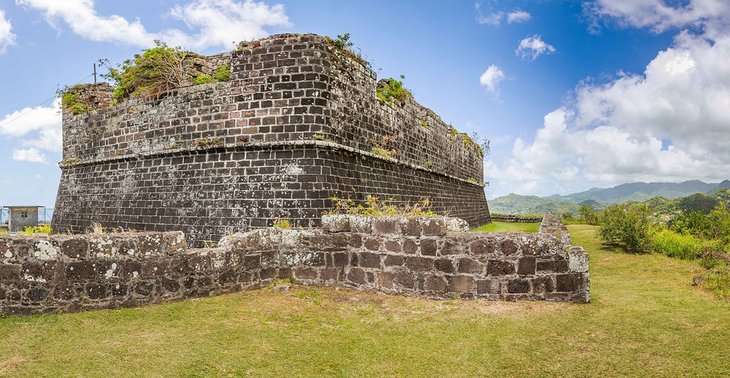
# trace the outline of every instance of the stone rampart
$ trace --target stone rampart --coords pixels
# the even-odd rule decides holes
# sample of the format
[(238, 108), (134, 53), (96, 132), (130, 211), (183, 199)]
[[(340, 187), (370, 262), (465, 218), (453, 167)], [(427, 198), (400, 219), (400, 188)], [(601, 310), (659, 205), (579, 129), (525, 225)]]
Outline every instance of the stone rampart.
[[(331, 196), (362, 201), (368, 193), (401, 203), (414, 203), (422, 197), (430, 198), (435, 212), (464, 219), (475, 226), (489, 222), (489, 212), (483, 188), (482, 155), (474, 142), (445, 123), (431, 111), (408, 98), (402, 105), (377, 100), (375, 73), (316, 35), (279, 35), (257, 41), (233, 52), (213, 57), (217, 64), (229, 64), (231, 73), (228, 81), (179, 88), (151, 99), (141, 97), (79, 115), (64, 111), (62, 176), (52, 225), (55, 231), (84, 232), (92, 223), (149, 231), (183, 231), (191, 245), (202, 246), (205, 241), (214, 241), (228, 233), (272, 225), (278, 219), (287, 218), (296, 226), (319, 226), (322, 211), (332, 208)], [(108, 103), (112, 87), (98, 84), (88, 89), (94, 103)], [(377, 147), (396, 153), (391, 157), (378, 152)]]
[(361, 217), (363, 216), (324, 216), (322, 228), (300, 229), (260, 229), (224, 237), (217, 248), (189, 249), (181, 232), (33, 236), (0, 236), (0, 312), (21, 315), (36, 313), (75, 311), (90, 309), (128, 307), (258, 288), (269, 284), (275, 279), (291, 279), (297, 283), (311, 285), (333, 285), (391, 293), (439, 298), (456, 297), (495, 300), (540, 300), (589, 302), (588, 254), (581, 248), (570, 246), (570, 239), (564, 227), (547, 216), (540, 233), (503, 233), (465, 232), (465, 221), (454, 218)]

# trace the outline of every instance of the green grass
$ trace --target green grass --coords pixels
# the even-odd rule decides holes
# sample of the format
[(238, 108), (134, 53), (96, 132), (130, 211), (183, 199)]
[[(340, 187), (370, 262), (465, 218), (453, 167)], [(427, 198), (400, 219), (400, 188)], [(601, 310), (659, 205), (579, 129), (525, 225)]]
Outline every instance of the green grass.
[(592, 304), (582, 305), (536, 302), (437, 301), (334, 289), (292, 286), (288, 293), (269, 289), (133, 309), (0, 319), (0, 375), (23, 376), (241, 376), (581, 376), (730, 376), (730, 360), (727, 355), (730, 340), (730, 303), (714, 299), (709, 293), (690, 285), (693, 277), (703, 270), (696, 264), (659, 255), (628, 255), (601, 248), (593, 226), (569, 226), (574, 244), (584, 246), (591, 255)]
[(530, 232), (534, 233), (538, 232), (539, 224), (541, 223), (530, 223), (508, 222), (494, 222), (487, 224), (471, 230), (472, 231), (500, 232)]

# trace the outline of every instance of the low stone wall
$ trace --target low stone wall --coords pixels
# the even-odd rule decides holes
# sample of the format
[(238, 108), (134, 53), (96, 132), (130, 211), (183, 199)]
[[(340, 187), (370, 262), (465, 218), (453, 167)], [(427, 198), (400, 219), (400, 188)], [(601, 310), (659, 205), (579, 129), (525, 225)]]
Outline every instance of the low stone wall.
[(457, 218), (428, 218), (337, 216), (324, 216), (322, 229), (262, 229), (224, 237), (218, 248), (190, 249), (186, 247), (184, 235), (179, 232), (36, 236), (32, 237), (0, 236), (0, 312), (19, 315), (103, 308), (127, 307), (257, 288), (267, 285), (277, 278), (289, 278), (298, 283), (310, 285), (338, 285), (361, 289), (370, 289), (395, 294), (418, 295), (437, 298), (452, 297), (504, 300), (524, 299), (589, 302), (588, 256), (581, 247), (570, 247), (570, 239), (566, 229), (556, 218), (546, 216), (539, 233), (465, 233), (465, 223)]

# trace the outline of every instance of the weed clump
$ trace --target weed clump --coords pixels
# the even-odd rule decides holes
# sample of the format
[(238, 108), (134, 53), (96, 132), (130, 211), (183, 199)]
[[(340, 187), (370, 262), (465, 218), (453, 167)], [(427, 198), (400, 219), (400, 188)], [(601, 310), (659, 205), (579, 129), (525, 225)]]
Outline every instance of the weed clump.
[(403, 82), (393, 78), (379, 80), (376, 90), (376, 97), (381, 101), (390, 105), (396, 103), (402, 106), (408, 99), (412, 98), (412, 93), (407, 89), (403, 87)]
[(396, 216), (419, 217), (435, 217), (439, 215), (431, 210), (431, 204), (429, 198), (423, 197), (416, 203), (406, 203), (398, 205), (392, 200), (381, 201), (378, 196), (368, 195), (363, 203), (358, 203), (351, 199), (344, 199), (336, 196), (330, 197), (334, 204), (334, 209), (324, 213), (324, 215), (331, 215), (344, 214), (370, 216)]

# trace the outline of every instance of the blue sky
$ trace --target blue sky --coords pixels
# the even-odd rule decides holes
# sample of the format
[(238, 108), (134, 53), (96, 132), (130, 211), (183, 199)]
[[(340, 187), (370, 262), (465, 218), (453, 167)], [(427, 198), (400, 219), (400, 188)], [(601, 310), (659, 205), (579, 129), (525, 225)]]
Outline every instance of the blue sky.
[(544, 1), (328, 1), (163, 0), (153, 1), (35, 0), (0, 0), (0, 131), (0, 204), (37, 204), (53, 206), (60, 173), (60, 116), (53, 98), (56, 89), (89, 77), (92, 63), (103, 57), (117, 63), (150, 46), (155, 37), (205, 54), (231, 49), (233, 42), (284, 32), (310, 32), (333, 36), (347, 32), (381, 77), (405, 75), (405, 83), (418, 100), (464, 132), (476, 132), (492, 141), (492, 152), (485, 160), (488, 199), (509, 193), (548, 195), (636, 181), (676, 181), (695, 179), (717, 182), (727, 178), (730, 161), (730, 32), (730, 2), (724, 0)]

